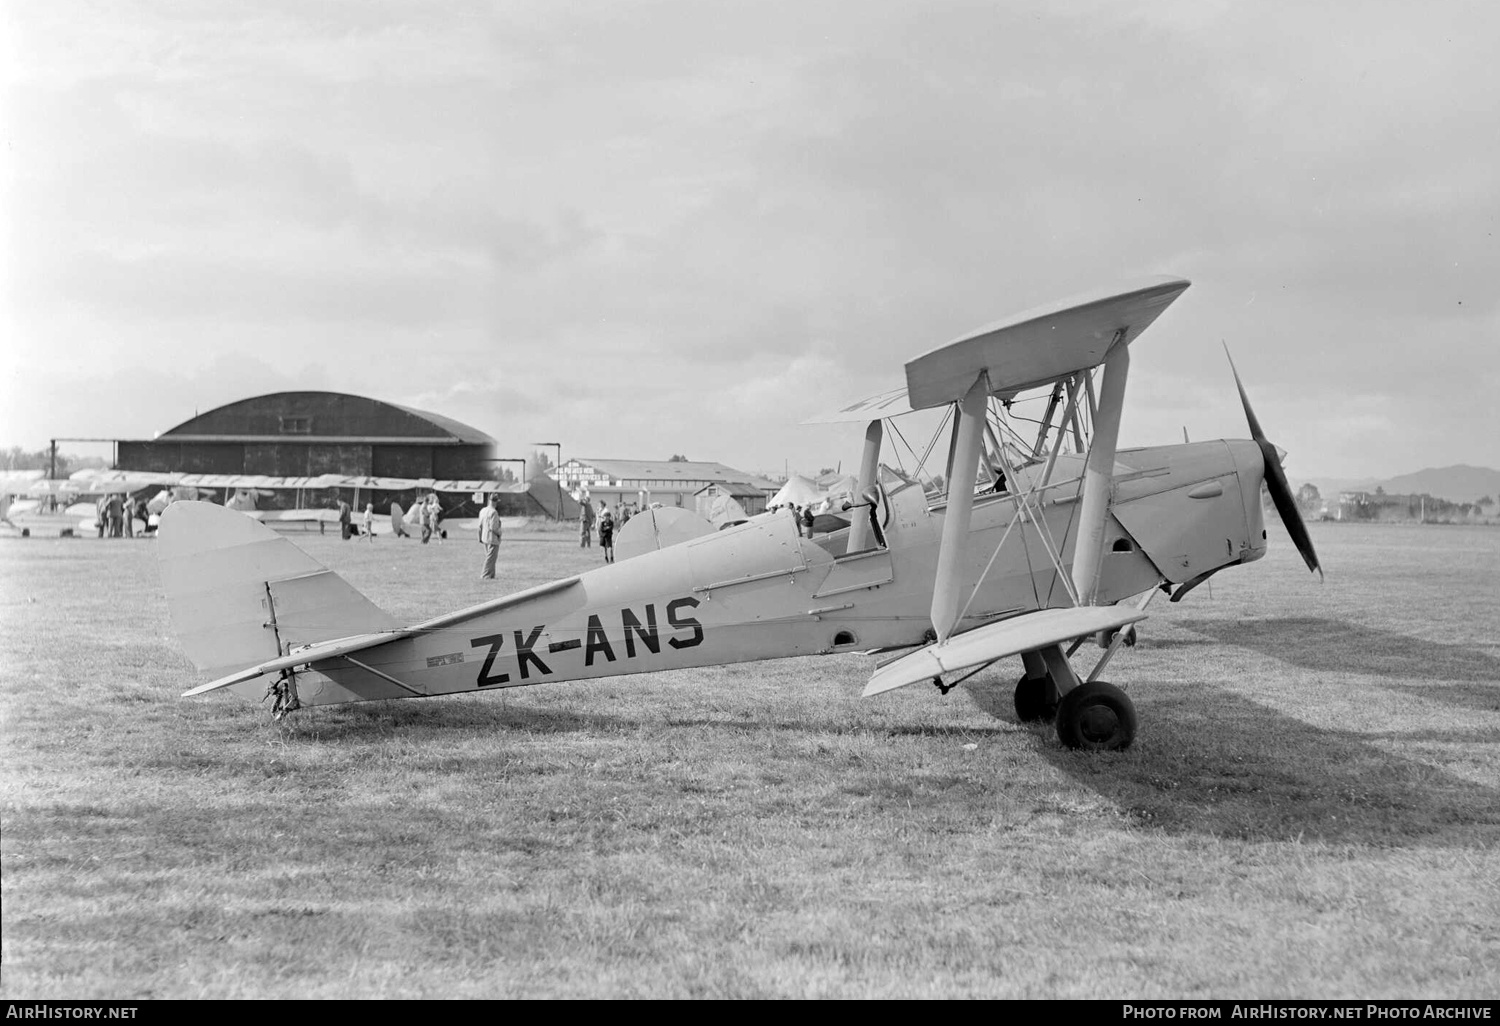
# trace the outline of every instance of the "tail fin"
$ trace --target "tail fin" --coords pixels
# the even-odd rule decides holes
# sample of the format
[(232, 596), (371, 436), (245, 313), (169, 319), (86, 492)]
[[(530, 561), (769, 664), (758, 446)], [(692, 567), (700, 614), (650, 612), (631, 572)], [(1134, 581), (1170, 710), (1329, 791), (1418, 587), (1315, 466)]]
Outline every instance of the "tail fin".
[[(216, 676), (287, 655), (291, 648), (358, 634), (396, 629), (397, 623), (362, 594), (289, 541), (245, 514), (209, 503), (184, 501), (173, 503), (162, 513), (156, 548), (172, 626), (186, 655), (200, 671)], [(265, 685), (252, 680), (234, 685), (234, 689), (249, 698), (259, 698)]]

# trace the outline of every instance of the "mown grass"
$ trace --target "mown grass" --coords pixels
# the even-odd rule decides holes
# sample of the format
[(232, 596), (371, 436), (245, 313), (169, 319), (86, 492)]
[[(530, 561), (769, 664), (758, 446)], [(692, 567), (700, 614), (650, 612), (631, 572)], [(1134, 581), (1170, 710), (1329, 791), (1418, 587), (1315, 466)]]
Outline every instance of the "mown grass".
[[(857, 698), (871, 662), (860, 656), (788, 660), (434, 700), (303, 710), (282, 724), (230, 695), (178, 699), (198, 679), (171, 643), (150, 541), (0, 540), (0, 772), (1, 996), (22, 997), (990, 996), (995, 997), (1495, 997), (1500, 985), (1500, 631), (1500, 532), (1483, 529), (1313, 525), (1331, 577), (1319, 588), (1282, 538), (1264, 563), (1217, 577), (1180, 606), (1154, 605), (1141, 642), (1109, 667), (1138, 703), (1143, 732), (1131, 752), (1096, 757), (1061, 750), (1049, 730), (1014, 723), (1009, 697), (1019, 661), (945, 697), (917, 687), (868, 701)], [(472, 541), (351, 543), (310, 535), (293, 538), (400, 618), (413, 620), (496, 593), (477, 577), (480, 547)], [(554, 537), (507, 542), (500, 588), (523, 588), (594, 564), (597, 552)]]

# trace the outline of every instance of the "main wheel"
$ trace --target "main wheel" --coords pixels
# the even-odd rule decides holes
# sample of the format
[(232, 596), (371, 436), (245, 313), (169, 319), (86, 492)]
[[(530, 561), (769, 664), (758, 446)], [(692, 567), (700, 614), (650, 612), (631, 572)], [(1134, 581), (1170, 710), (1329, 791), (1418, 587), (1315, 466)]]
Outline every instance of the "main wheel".
[(1131, 744), (1136, 734), (1137, 719), (1132, 701), (1120, 689), (1106, 682), (1095, 681), (1081, 684), (1062, 696), (1056, 715), (1056, 726), (1059, 739), (1064, 746), (1077, 749), (1100, 751), (1122, 751)]
[(1023, 676), (1017, 683), (1014, 695), (1015, 710), (1018, 718), (1022, 723), (1051, 720), (1054, 716), (1057, 708), (1057, 698), (1055, 689), (1047, 677), (1032, 678)]

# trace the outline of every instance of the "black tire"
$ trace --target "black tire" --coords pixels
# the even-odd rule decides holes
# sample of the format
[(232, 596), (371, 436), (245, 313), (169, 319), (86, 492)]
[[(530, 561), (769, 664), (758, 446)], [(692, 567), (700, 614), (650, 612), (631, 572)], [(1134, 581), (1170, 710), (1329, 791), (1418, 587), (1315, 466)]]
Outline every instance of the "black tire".
[(1066, 747), (1091, 751), (1120, 751), (1129, 747), (1136, 735), (1137, 719), (1133, 704), (1125, 693), (1111, 684), (1101, 681), (1080, 684), (1063, 696), (1057, 708), (1056, 725), (1059, 741)]
[(1014, 702), (1016, 714), (1020, 722), (1025, 723), (1053, 720), (1057, 708), (1057, 696), (1050, 680), (1045, 677), (1032, 678), (1023, 676), (1017, 683), (1014, 695)]

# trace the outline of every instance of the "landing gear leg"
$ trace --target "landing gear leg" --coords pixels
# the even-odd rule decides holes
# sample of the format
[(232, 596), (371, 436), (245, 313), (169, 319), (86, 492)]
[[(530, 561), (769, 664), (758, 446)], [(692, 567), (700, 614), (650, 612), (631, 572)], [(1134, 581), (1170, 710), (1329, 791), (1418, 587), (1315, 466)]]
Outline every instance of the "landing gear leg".
[[(1027, 673), (1018, 683), (1015, 697), (1017, 716), (1025, 723), (1052, 717), (1060, 743), (1075, 749), (1113, 751), (1124, 750), (1133, 742), (1137, 727), (1137, 717), (1131, 700), (1121, 689), (1103, 681), (1093, 680), (1081, 682), (1060, 644), (1022, 654)], [(1102, 668), (1102, 660), (1091, 675), (1096, 675)]]
[(1023, 653), (1026, 674), (1017, 683), (1014, 694), (1014, 705), (1018, 719), (1023, 723), (1049, 721), (1054, 718), (1058, 703), (1058, 691), (1043, 659), (1037, 652)]
[(266, 697), (274, 699), (272, 709), (273, 719), (279, 721), (291, 712), (300, 708), (296, 690), (294, 674), (288, 670), (284, 670), (269, 687)]

